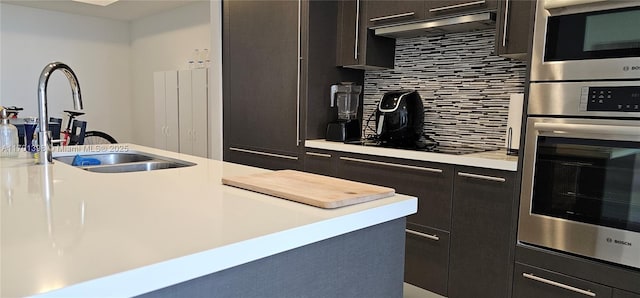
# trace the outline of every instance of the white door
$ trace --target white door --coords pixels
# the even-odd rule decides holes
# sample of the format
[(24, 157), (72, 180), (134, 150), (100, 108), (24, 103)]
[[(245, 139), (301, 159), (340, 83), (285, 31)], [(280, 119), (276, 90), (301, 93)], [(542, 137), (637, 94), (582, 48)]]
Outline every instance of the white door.
[(208, 157), (209, 134), (208, 131), (209, 124), (208, 123), (208, 69), (196, 69), (192, 75), (192, 97), (193, 113), (192, 117), (193, 123), (193, 154), (197, 156)]
[(193, 154), (193, 121), (192, 116), (193, 112), (192, 83), (192, 70), (184, 70), (178, 72), (179, 92), (179, 116), (180, 138), (180, 153)]
[(155, 145), (157, 148), (176, 152), (179, 152), (178, 107), (178, 79), (176, 71), (168, 71), (164, 72), (154, 72), (154, 105), (155, 127), (154, 131)]

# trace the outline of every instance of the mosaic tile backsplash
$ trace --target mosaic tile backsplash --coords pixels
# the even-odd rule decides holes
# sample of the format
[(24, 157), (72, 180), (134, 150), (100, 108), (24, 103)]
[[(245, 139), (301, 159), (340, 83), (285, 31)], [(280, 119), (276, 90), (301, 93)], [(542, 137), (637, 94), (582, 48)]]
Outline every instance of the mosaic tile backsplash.
[[(364, 125), (369, 116), (375, 111), (377, 103), (386, 91), (404, 89), (418, 90), (424, 104), (425, 122), (424, 133), (443, 145), (452, 146), (460, 145), (496, 149), (504, 148), (510, 93), (524, 93), (526, 66), (524, 62), (493, 55), (495, 31), (490, 29), (472, 32), (454, 33), (441, 36), (397, 39), (396, 45), (395, 68), (391, 70), (366, 71), (364, 91)], [(375, 117), (372, 117), (368, 127), (375, 128)], [(364, 135), (370, 135), (374, 131), (365, 128)]]

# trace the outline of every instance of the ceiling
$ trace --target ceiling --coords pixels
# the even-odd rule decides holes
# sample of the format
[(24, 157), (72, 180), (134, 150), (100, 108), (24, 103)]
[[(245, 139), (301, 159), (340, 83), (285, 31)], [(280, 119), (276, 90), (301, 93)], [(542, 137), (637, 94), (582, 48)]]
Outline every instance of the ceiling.
[(62, 12), (99, 17), (127, 21), (133, 20), (152, 15), (192, 3), (200, 1), (209, 1), (207, 0), (120, 0), (105, 7), (101, 6), (67, 0), (0, 0), (0, 2), (9, 4)]

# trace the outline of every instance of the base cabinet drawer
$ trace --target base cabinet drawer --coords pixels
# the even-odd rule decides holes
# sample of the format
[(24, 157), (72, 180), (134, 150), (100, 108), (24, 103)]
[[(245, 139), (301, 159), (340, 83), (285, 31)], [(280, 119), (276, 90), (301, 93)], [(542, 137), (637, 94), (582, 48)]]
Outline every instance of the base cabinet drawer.
[(337, 163), (336, 165), (337, 156), (335, 152), (323, 150), (316, 150), (318, 149), (311, 150), (307, 149), (305, 153), (304, 158), (304, 171), (317, 174), (331, 176), (337, 176)]
[(511, 227), (515, 224), (514, 211), (514, 196), (515, 172), (457, 166), (455, 172), (452, 208), (448, 296), (452, 298), (461, 298), (472, 297), (481, 292), (484, 297), (499, 298), (508, 298), (513, 259), (512, 254), (513, 247)]
[(224, 161), (274, 170), (291, 169), (297, 170), (302, 169), (302, 163), (298, 156), (289, 154), (279, 153), (274, 153), (252, 148), (234, 147), (229, 147), (224, 154)]
[(407, 217), (407, 221), (418, 225), (449, 231), (450, 227), (451, 197), (453, 180), (453, 166), (445, 164), (418, 162), (353, 154), (340, 155), (337, 170), (339, 177), (360, 182), (394, 188), (397, 193), (418, 197), (418, 212)]
[(441, 295), (447, 296), (448, 269), (449, 249), (449, 233), (442, 231), (408, 224), (406, 232), (405, 263), (405, 282)]
[(584, 298), (588, 297), (607, 298), (613, 297), (613, 289), (610, 287), (546, 270), (526, 265), (520, 263), (516, 263), (514, 273), (514, 277), (513, 298), (537, 298), (541, 297), (550, 298)]

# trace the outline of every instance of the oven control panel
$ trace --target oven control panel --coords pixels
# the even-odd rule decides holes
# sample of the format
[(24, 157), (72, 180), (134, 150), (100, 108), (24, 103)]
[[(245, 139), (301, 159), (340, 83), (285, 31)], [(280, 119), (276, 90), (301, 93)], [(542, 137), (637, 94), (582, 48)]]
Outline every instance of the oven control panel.
[(640, 112), (640, 86), (618, 86), (614, 87), (583, 87), (582, 90), (580, 108), (581, 111), (634, 112)]

